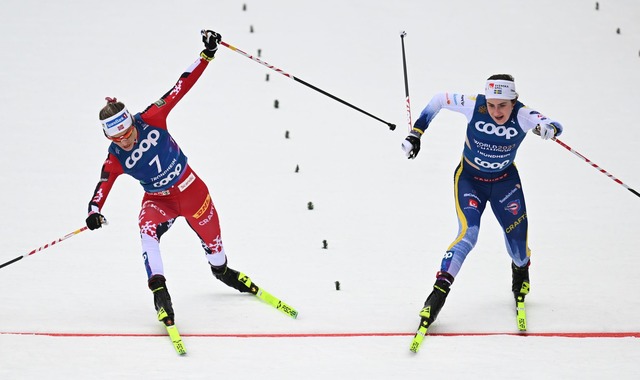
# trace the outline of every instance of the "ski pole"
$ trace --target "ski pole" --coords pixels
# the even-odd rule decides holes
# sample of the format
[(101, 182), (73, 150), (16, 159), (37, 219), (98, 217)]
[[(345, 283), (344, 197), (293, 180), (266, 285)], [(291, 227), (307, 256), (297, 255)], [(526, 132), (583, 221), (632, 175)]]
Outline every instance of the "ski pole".
[(402, 52), (403, 68), (404, 74), (405, 96), (406, 106), (408, 122), (408, 129), (410, 133), (412, 129), (412, 122), (410, 102), (408, 82), (407, 68), (406, 61), (405, 53), (404, 38), (406, 36), (406, 32), (402, 31), (400, 35), (401, 39), (402, 47)]
[(278, 68), (263, 61), (258, 58), (251, 55), (223, 41), (220, 41), (220, 44), (244, 56), (269, 68), (291, 79), (325, 95), (335, 100), (379, 121), (385, 124), (392, 130), (396, 128), (395, 124), (392, 124), (381, 119), (349, 103), (307, 82), (290, 74), (289, 74)]
[(640, 194), (635, 190), (631, 188), (620, 180), (612, 175), (602, 168), (569, 146), (557, 138), (553, 137), (552, 139), (557, 143), (585, 161), (587, 163), (607, 176), (617, 183), (621, 185), (634, 194), (640, 198)]
[(0, 269), (16, 262), (26, 257), (34, 254), (56, 244), (63, 241), (84, 231), (89, 228), (85, 226), (68, 234), (51, 242), (40, 247), (35, 249), (28, 253), (17, 257), (0, 265)]

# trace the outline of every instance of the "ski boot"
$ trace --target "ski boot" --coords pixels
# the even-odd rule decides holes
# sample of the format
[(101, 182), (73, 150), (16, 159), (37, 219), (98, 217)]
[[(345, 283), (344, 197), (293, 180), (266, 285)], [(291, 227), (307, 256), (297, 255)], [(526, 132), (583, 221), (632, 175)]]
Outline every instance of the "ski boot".
[(171, 298), (166, 285), (166, 280), (164, 276), (160, 275), (154, 275), (148, 280), (148, 285), (154, 296), (154, 305), (157, 312), (158, 320), (169, 326), (174, 325), (174, 313)]
[(525, 266), (521, 267), (516, 266), (512, 261), (511, 267), (512, 271), (512, 291), (514, 295), (516, 302), (520, 302), (524, 301), (525, 296), (528, 294), (530, 289), (529, 272), (530, 260)]
[(454, 279), (448, 272), (438, 272), (436, 280), (432, 291), (426, 300), (423, 308), (419, 314), (423, 321), (428, 322), (424, 327), (429, 327), (436, 319), (446, 300), (446, 298), (450, 290), (450, 287)]
[(216, 278), (228, 286), (233, 288), (243, 293), (248, 293), (257, 294), (259, 289), (257, 285), (253, 283), (249, 277), (227, 266), (227, 262), (225, 259), (225, 263), (221, 266), (215, 266), (211, 265), (211, 271)]

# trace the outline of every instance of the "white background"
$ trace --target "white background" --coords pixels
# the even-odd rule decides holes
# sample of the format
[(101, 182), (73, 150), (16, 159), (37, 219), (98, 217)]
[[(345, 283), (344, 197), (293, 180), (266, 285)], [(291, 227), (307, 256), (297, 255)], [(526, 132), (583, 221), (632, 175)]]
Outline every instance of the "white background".
[[(110, 224), (101, 230), (83, 233), (0, 270), (0, 377), (4, 379), (76, 378), (121, 379), (280, 378), (333, 379), (454, 378), (637, 378), (640, 344), (637, 338), (586, 338), (495, 336), (442, 336), (437, 333), (515, 333), (510, 264), (501, 231), (490, 210), (485, 214), (478, 244), (466, 261), (438, 320), (417, 356), (408, 351), (421, 307), (432, 286), (442, 255), (457, 233), (451, 180), (463, 147), (465, 120), (460, 114), (441, 111), (422, 140), (422, 151), (415, 161), (407, 161), (399, 147), (407, 132), (400, 35), (404, 29), (413, 120), (436, 92), (479, 93), (492, 73), (512, 73), (523, 103), (564, 123), (562, 140), (635, 189), (639, 189), (637, 105), (640, 101), (640, 4), (631, 0), (589, 2), (574, 0), (463, 2), (407, 1), (258, 1), (246, 4), (241, 1), (64, 1), (4, 0), (0, 20), (0, 106), (3, 140), (1, 155), (2, 205), (0, 262), (8, 261), (83, 226), (87, 207), (109, 146), (96, 118), (106, 96), (115, 96), (137, 113), (168, 91), (201, 51), (200, 28), (219, 30), (225, 41), (273, 65), (398, 126), (396, 130), (223, 47), (197, 84), (168, 117), (170, 130), (209, 187), (219, 213), (230, 266), (246, 273), (257, 283), (298, 309), (299, 319), (290, 319), (251, 296), (239, 294), (212, 278), (198, 240), (182, 219), (162, 239), (165, 272), (188, 356), (178, 357), (156, 319), (141, 257), (137, 219), (142, 190), (129, 176), (118, 180), (103, 210)], [(527, 199), (532, 289), (527, 299), (530, 333), (615, 333), (640, 331), (638, 227), (640, 199), (554, 142), (531, 136), (522, 145), (517, 159)], [(393, 336), (285, 337), (289, 334), (386, 334)], [(235, 333), (246, 338), (202, 336)], [(250, 337), (261, 334), (285, 334), (279, 338)]]

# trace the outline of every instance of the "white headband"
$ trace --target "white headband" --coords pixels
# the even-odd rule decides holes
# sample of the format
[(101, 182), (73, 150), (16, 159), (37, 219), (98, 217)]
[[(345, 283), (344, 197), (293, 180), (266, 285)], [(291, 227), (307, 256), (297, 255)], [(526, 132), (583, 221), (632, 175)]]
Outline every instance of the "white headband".
[(515, 99), (519, 96), (518, 95), (515, 89), (515, 84), (513, 81), (503, 80), (487, 80), (485, 87), (485, 97), (488, 99), (506, 99), (510, 100)]
[(133, 120), (129, 112), (126, 107), (121, 111), (117, 113), (117, 114), (106, 119), (101, 121), (104, 131), (107, 136), (111, 137), (120, 133), (124, 131), (128, 128), (133, 124)]

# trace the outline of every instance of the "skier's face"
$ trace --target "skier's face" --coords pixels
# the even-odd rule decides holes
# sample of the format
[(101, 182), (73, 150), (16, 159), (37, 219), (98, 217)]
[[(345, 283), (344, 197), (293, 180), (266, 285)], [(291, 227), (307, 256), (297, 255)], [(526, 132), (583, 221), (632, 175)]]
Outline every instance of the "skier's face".
[(487, 99), (487, 108), (490, 115), (495, 122), (499, 125), (501, 125), (507, 122), (512, 111), (514, 107), (514, 103), (512, 100), (498, 99)]

